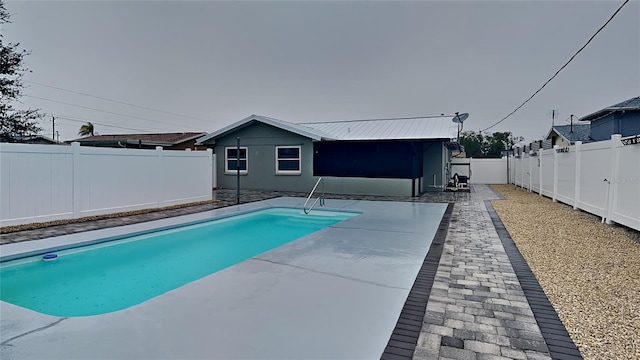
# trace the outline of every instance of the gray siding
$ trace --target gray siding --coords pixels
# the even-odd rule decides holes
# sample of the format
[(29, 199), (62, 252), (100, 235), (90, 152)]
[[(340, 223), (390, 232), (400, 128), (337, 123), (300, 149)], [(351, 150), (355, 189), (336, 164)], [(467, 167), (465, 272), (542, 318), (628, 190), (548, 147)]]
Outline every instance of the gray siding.
[[(236, 147), (237, 137), (240, 137), (240, 147), (247, 147), (248, 159), (248, 174), (240, 176), (240, 189), (254, 189), (309, 192), (317, 180), (313, 175), (313, 145), (312, 140), (262, 123), (255, 123), (216, 140), (215, 149), (218, 173), (218, 186), (222, 188), (236, 188), (236, 174), (225, 174), (225, 147)], [(276, 146), (301, 146), (301, 175), (276, 175)]]
[[(217, 177), (217, 186), (221, 188), (236, 189), (236, 173), (225, 173), (225, 147), (236, 147), (237, 137), (240, 137), (240, 147), (247, 147), (248, 161), (248, 173), (240, 176), (240, 189), (292, 191), (307, 193), (312, 189), (318, 178), (313, 176), (313, 140), (266, 124), (256, 122), (222, 137), (216, 139), (214, 150), (216, 155)], [(398, 196), (411, 196), (411, 180), (403, 179), (386, 179), (344, 178), (326, 177), (323, 186), (317, 190), (329, 193), (385, 195)], [(423, 147), (424, 157), (424, 171), (421, 191), (430, 191), (438, 189), (428, 186), (433, 184), (433, 177), (435, 173), (437, 186), (443, 185), (446, 152), (441, 141), (425, 142)], [(276, 174), (276, 146), (301, 146), (301, 175), (282, 175)]]

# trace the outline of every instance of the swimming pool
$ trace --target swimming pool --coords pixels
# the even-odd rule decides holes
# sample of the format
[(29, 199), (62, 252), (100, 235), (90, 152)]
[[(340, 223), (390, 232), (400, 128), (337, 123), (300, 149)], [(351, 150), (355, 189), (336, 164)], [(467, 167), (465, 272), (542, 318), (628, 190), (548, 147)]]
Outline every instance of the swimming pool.
[(270, 208), (230, 217), (125, 238), (118, 240), (55, 252), (59, 257), (54, 261), (46, 262), (37, 256), (6, 262), (0, 266), (0, 299), (9, 303), (50, 315), (67, 317), (96, 315), (120, 310), (140, 303), (257, 255), (357, 215), (357, 212), (314, 211), (306, 216), (300, 209), (286, 208)]

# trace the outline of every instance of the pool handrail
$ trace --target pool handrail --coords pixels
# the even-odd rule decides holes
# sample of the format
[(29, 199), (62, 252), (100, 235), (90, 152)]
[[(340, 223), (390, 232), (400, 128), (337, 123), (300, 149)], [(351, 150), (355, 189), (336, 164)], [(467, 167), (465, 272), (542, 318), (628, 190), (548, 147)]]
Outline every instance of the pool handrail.
[[(307, 205), (317, 188), (320, 183), (323, 179), (324, 178), (320, 177), (311, 191), (305, 202), (303, 206), (303, 210), (305, 214), (309, 214), (316, 204), (320, 201), (320, 205), (321, 207), (325, 205), (324, 192), (323, 190), (322, 193), (311, 205), (307, 211)], [(324, 183), (323, 186), (324, 188)]]

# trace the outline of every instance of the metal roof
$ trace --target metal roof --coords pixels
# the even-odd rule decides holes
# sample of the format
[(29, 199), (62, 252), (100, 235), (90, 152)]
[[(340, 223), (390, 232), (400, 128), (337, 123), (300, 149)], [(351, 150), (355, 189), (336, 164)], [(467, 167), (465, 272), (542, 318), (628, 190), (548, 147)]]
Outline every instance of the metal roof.
[(324, 122), (294, 123), (258, 115), (252, 115), (198, 139), (197, 143), (202, 144), (226, 135), (256, 122), (264, 123), (311, 139), (316, 141), (333, 140), (353, 141), (358, 140), (405, 140), (454, 139), (457, 135), (457, 125), (451, 121), (451, 117), (431, 117), (361, 120)]
[(640, 97), (636, 97), (629, 99), (611, 106), (607, 107), (585, 116), (579, 120), (583, 121), (595, 121), (617, 111), (630, 110), (640, 110)]
[(214, 140), (227, 134), (245, 127), (253, 123), (258, 122), (264, 123), (317, 141), (324, 140), (333, 140), (334, 138), (329, 134), (311, 127), (306, 126), (264, 116), (253, 114), (239, 121), (229, 125), (198, 139), (196, 143), (202, 144), (212, 139)]
[(414, 140), (437, 139), (452, 139), (457, 137), (457, 124), (452, 122), (450, 117), (424, 117), (422, 118), (408, 118), (365, 120), (326, 122), (304, 123), (303, 125), (331, 134), (338, 140)]

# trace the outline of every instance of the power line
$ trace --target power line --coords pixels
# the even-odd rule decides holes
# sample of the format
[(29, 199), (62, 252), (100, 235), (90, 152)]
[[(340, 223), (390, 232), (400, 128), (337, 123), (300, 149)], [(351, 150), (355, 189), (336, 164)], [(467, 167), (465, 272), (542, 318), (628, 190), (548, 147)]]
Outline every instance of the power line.
[(611, 16), (588, 40), (558, 71), (548, 80), (536, 91), (526, 100), (514, 110), (506, 116), (497, 122), (481, 131), (485, 131), (494, 127), (502, 122), (508, 118), (530, 101), (534, 97), (550, 82), (581, 52), (612, 20), (620, 11), (630, 0), (625, 0), (624, 2)]
[[(40, 97), (24, 94), (23, 96), (26, 97), (43, 100), (61, 104), (82, 108), (100, 112), (106, 113), (123, 117), (141, 120), (156, 123), (161, 123), (166, 125), (175, 126), (177, 125), (156, 120), (152, 120), (135, 116), (118, 113), (109, 111), (76, 104), (59, 101), (46, 98)], [(195, 129), (194, 127), (186, 126)], [(198, 131), (202, 131), (199, 128)], [(183, 126), (185, 125), (180, 125)]]
[[(127, 130), (139, 131), (143, 132), (147, 132), (149, 130), (145, 130), (117, 125), (113, 125), (109, 123), (98, 122), (85, 119), (73, 118), (62, 115), (56, 115), (56, 119), (61, 119), (74, 122), (85, 123), (88, 121), (92, 123), (92, 124), (101, 125), (106, 127), (117, 128)], [(66, 124), (64, 124), (68, 126), (70, 125)]]
[(128, 127), (124, 127), (120, 124), (107, 122), (101, 120), (95, 121), (95, 119), (89, 119), (73, 115), (55, 114), (47, 114), (52, 115), (58, 118), (62, 118), (79, 122), (92, 122), (92, 123), (111, 127), (128, 129), (146, 132), (153, 131), (159, 131), (170, 132), (175, 130), (162, 129), (157, 127), (145, 127), (145, 129), (140, 129)]
[(54, 86), (32, 81), (23, 80), (23, 82), (41, 86), (58, 90), (81, 95), (94, 98), (112, 102), (120, 104), (138, 108), (148, 110), (180, 117), (187, 118), (208, 122), (207, 120), (200, 118), (195, 117), (166, 111), (143, 106), (134, 104), (112, 99), (77, 91)]

